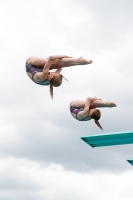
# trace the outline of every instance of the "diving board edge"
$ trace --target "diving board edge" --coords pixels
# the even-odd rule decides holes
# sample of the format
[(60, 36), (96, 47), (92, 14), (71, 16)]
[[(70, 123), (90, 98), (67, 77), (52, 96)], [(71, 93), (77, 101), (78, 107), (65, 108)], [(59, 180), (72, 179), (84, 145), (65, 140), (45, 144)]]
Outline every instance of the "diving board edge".
[(132, 166), (133, 164), (133, 159), (127, 159), (127, 163), (128, 161)]
[(108, 133), (92, 135), (86, 136), (82, 136), (81, 139), (89, 145), (94, 148), (95, 147), (110, 146), (114, 145), (118, 145), (133, 144), (133, 131), (124, 131), (122, 132), (118, 132)]

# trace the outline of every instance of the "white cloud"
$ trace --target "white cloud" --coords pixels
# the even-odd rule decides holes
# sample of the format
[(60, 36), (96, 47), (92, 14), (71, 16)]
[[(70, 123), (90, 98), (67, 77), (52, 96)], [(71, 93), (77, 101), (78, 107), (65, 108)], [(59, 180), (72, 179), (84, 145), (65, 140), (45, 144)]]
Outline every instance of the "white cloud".
[(32, 199), (43, 199), (48, 198), (51, 200), (60, 199), (58, 200), (65, 199), (79, 199), (83, 198), (84, 200), (91, 199), (95, 199), (98, 197), (100, 200), (109, 198), (109, 200), (114, 199), (120, 198), (122, 200), (126, 199), (130, 200), (132, 196), (132, 181), (130, 178), (132, 175), (132, 170), (126, 171), (125, 173), (117, 174), (101, 172), (100, 171), (93, 173), (85, 173), (83, 174), (72, 171), (68, 171), (64, 170), (62, 166), (54, 165), (44, 166), (42, 167), (41, 163), (32, 162), (26, 159), (16, 159), (12, 157), (6, 159), (1, 159), (0, 171), (0, 175), (1, 179), (0, 180), (3, 190), (0, 194), (3, 200), (8, 199), (27, 199), (27, 194)]

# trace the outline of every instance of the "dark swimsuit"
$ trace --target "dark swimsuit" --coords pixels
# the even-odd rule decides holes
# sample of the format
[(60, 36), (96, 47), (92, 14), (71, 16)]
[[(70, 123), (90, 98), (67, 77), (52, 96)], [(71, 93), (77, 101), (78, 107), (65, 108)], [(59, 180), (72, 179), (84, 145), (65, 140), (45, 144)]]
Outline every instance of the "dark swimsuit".
[(26, 64), (26, 72), (28, 72), (32, 74), (32, 78), (33, 82), (37, 83), (35, 84), (44, 85), (50, 85), (50, 82), (46, 79), (40, 82), (35, 82), (33, 78), (35, 74), (35, 73), (40, 72), (42, 72), (42, 69), (35, 66), (32, 66), (27, 63)]
[(70, 105), (70, 112), (76, 114), (76, 119), (80, 121), (89, 121), (85, 119), (89, 118), (88, 117), (88, 116), (84, 118), (81, 120), (77, 117), (77, 116), (79, 112), (84, 110), (84, 108), (77, 108)]

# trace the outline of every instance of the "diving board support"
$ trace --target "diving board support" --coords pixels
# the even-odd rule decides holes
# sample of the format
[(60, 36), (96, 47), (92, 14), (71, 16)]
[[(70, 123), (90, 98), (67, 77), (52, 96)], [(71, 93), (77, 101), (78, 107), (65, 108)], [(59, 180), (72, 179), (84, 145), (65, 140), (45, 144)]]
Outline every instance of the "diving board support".
[(133, 165), (133, 159), (127, 159), (128, 162), (132, 165)]
[(87, 143), (89, 145), (94, 148), (95, 147), (109, 146), (116, 145), (133, 144), (133, 131), (127, 131), (123, 132), (117, 132), (101, 134), (85, 136), (82, 136), (81, 139)]

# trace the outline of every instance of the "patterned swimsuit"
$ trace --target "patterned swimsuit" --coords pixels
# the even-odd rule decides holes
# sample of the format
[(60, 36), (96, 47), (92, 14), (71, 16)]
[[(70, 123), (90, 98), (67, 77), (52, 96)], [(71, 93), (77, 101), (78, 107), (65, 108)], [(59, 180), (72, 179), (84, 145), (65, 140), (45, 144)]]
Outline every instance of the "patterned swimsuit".
[(35, 66), (32, 66), (27, 63), (26, 64), (26, 72), (28, 72), (32, 74), (32, 78), (33, 82), (37, 83), (35, 84), (44, 85), (50, 85), (50, 82), (46, 79), (40, 82), (35, 82), (33, 78), (35, 74), (35, 73), (39, 72), (43, 72), (41, 71), (43, 70)]
[(88, 116), (84, 118), (81, 120), (77, 117), (77, 116), (79, 112), (84, 110), (84, 108), (77, 108), (70, 105), (70, 112), (76, 114), (76, 119), (80, 121), (88, 121), (87, 117), (88, 119)]

